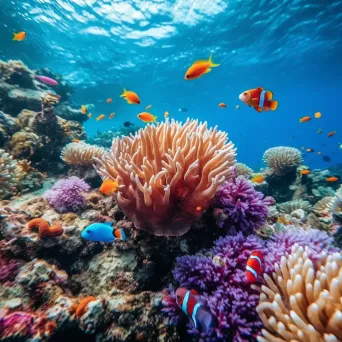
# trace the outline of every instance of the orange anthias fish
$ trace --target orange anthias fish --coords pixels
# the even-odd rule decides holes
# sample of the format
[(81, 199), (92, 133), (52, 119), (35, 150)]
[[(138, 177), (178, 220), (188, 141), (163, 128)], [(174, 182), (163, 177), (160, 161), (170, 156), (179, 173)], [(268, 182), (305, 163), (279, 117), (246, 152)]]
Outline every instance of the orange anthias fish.
[(224, 103), (220, 103), (217, 105), (221, 108), (225, 108), (228, 106)]
[(135, 92), (131, 91), (127, 91), (125, 88), (123, 94), (120, 95), (120, 97), (122, 97), (128, 102), (126, 103), (133, 104), (140, 104), (140, 100), (138, 96)]
[(110, 104), (112, 102), (112, 98), (108, 98), (106, 101), (107, 104)]
[(83, 105), (81, 107), (81, 112), (82, 114), (86, 114), (87, 112), (87, 107)]
[(262, 183), (264, 180), (264, 176), (262, 175), (258, 175), (254, 176), (251, 180), (253, 182), (258, 183)]
[(300, 175), (307, 175), (311, 174), (311, 171), (307, 169), (306, 170), (302, 170), (300, 171)]
[(261, 252), (260, 251), (256, 251), (252, 253), (247, 262), (246, 269), (246, 275), (247, 281), (248, 283), (252, 283), (256, 282), (263, 269), (263, 264), (262, 266), (263, 260), (263, 256)]
[(98, 121), (100, 121), (104, 119), (106, 117), (104, 116), (106, 115), (102, 114), (95, 119)]
[(100, 188), (99, 189), (100, 192), (108, 196), (109, 196), (115, 192), (117, 192), (119, 187), (117, 180), (114, 181), (110, 179), (104, 180)]
[(148, 105), (148, 107), (147, 105), (145, 109), (147, 110), (151, 108), (152, 106), (153, 105)]
[(22, 32), (24, 31), (18, 33), (14, 33), (13, 32), (14, 36), (12, 40), (15, 41), (23, 41), (26, 37), (26, 32)]
[(164, 116), (166, 118), (170, 117), (169, 116), (169, 112), (165, 111)]
[(152, 122), (156, 122), (157, 116), (152, 115), (152, 114), (145, 112), (143, 112), (137, 115), (137, 117), (142, 121), (148, 123)]
[(307, 116), (300, 118), (299, 121), (301, 123), (307, 122), (311, 120), (311, 117)]
[(110, 120), (111, 119), (115, 116), (115, 113), (111, 113), (109, 116)]
[(265, 91), (263, 87), (259, 87), (257, 88), (248, 90), (244, 92), (239, 95), (239, 99), (246, 104), (251, 107), (254, 107), (256, 111), (260, 113), (263, 109), (267, 112), (270, 108), (273, 111), (277, 109), (278, 105), (278, 101), (272, 100), (273, 94), (271, 91)]
[(200, 78), (202, 75), (210, 72), (212, 67), (217, 67), (220, 65), (218, 64), (214, 64), (212, 60), (212, 56), (211, 54), (208, 60), (201, 60), (195, 61), (192, 65), (187, 71), (184, 78), (186, 80), (190, 80)]
[(334, 176), (326, 178), (326, 181), (329, 182), (335, 182), (339, 180), (340, 179)]
[(336, 134), (336, 131), (331, 131), (333, 132), (328, 133), (328, 136), (329, 138)]
[(322, 116), (320, 112), (316, 112), (314, 115), (316, 119), (317, 118), (318, 119), (322, 117)]
[(78, 139), (72, 139), (72, 142), (74, 143), (78, 143), (81, 141)]

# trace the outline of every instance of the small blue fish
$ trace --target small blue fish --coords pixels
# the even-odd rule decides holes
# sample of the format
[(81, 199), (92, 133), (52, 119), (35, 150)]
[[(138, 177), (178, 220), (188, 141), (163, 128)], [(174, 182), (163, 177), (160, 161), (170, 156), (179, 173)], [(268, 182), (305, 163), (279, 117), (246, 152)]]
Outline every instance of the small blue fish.
[(86, 240), (90, 241), (105, 242), (112, 242), (118, 239), (125, 241), (126, 240), (126, 236), (122, 228), (120, 229), (113, 229), (112, 224), (113, 226), (113, 222), (106, 222), (102, 223), (93, 223), (91, 224), (82, 231), (81, 236), (83, 238)]
[(179, 108), (179, 112), (188, 112), (188, 109), (186, 108)]

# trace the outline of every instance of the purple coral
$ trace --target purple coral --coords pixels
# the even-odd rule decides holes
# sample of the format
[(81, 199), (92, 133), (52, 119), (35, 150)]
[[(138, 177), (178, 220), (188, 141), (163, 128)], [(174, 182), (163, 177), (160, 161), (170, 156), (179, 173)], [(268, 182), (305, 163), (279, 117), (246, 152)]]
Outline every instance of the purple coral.
[(21, 261), (17, 260), (9, 260), (0, 254), (0, 283), (1, 283), (13, 280), (18, 273), (20, 268), (21, 267), (23, 263)]
[(63, 179), (56, 182), (51, 189), (45, 192), (44, 197), (55, 209), (56, 211), (60, 212), (64, 212), (71, 211), (75, 212), (85, 207), (86, 203), (86, 200), (83, 194), (83, 192), (89, 191), (90, 187), (87, 183), (78, 177), (73, 176), (66, 179)]
[[(208, 333), (200, 333), (190, 323), (188, 333), (193, 334), (200, 334), (203, 341), (234, 341), (239, 342), (254, 341), (262, 326), (255, 309), (259, 299), (258, 293), (252, 289), (246, 281), (245, 272), (246, 263), (251, 253), (256, 250), (266, 253), (262, 241), (256, 236), (252, 235), (245, 237), (240, 233), (235, 236), (228, 236), (217, 240), (210, 252), (211, 256), (188, 256), (177, 258), (177, 264), (173, 274), (180, 286), (197, 290), (203, 294), (203, 300), (207, 305), (212, 313), (216, 317), (217, 323)], [(170, 295), (166, 303), (166, 310), (173, 321), (177, 321), (174, 317), (181, 312), (176, 310), (171, 290)]]
[(254, 232), (266, 223), (268, 212), (268, 206), (274, 204), (274, 199), (271, 197), (265, 197), (262, 193), (255, 190), (251, 182), (242, 176), (240, 176), (230, 181), (224, 183), (217, 192), (216, 196), (214, 213), (219, 227), (224, 228), (231, 234), (242, 232), (245, 236)]

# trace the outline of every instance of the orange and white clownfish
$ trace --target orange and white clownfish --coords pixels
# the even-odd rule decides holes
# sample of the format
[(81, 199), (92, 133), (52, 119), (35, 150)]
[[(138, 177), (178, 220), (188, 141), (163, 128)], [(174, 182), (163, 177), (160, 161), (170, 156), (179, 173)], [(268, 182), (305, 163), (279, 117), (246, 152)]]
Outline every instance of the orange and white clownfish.
[(212, 326), (214, 322), (214, 318), (210, 311), (200, 302), (200, 295), (194, 290), (189, 290), (185, 288), (178, 288), (176, 291), (176, 301), (178, 305), (187, 316), (190, 320), (191, 319), (197, 329), (200, 327), (202, 332), (208, 332)]
[(262, 266), (263, 260), (263, 256), (261, 252), (260, 251), (256, 251), (252, 253), (247, 261), (246, 270), (247, 283), (253, 283), (257, 281), (258, 277), (262, 271), (263, 269), (263, 264)]

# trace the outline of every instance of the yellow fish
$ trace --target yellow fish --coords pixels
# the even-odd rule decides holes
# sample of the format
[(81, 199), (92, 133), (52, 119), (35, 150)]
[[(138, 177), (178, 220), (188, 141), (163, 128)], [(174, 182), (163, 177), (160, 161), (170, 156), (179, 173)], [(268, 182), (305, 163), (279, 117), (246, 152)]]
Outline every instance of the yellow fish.
[(167, 118), (169, 117), (169, 113), (166, 111), (165, 110), (164, 117)]
[(81, 112), (82, 114), (86, 114), (87, 112), (87, 107), (83, 105), (81, 107)]
[(259, 184), (263, 182), (264, 180), (264, 176), (262, 175), (255, 175), (251, 180), (252, 182), (259, 183)]
[(89, 113), (88, 116), (89, 120), (92, 116), (92, 113)]
[(98, 121), (100, 121), (104, 119), (106, 117), (104, 116), (106, 115), (102, 114), (95, 119)]
[(100, 192), (108, 196), (109, 196), (113, 193), (118, 191), (118, 186), (119, 188), (118, 181), (116, 180), (114, 181), (110, 179), (104, 180), (100, 188), (99, 189)]

